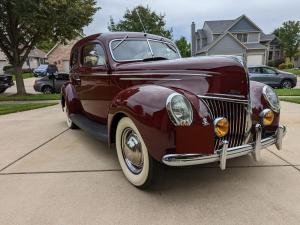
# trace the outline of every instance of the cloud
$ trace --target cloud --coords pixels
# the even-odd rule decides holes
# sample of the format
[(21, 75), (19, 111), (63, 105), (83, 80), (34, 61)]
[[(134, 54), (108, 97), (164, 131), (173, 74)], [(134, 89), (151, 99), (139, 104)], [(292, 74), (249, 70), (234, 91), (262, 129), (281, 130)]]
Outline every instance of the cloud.
[(93, 22), (88, 26), (84, 28), (84, 31), (87, 35), (95, 33), (108, 32), (107, 28), (110, 16), (112, 16), (116, 22), (121, 19), (127, 8), (131, 9), (138, 5), (149, 5), (151, 9), (156, 11), (158, 13), (162, 13), (166, 15), (166, 24), (167, 28), (173, 28), (173, 35), (175, 39), (184, 36), (188, 39), (190, 39), (190, 24), (194, 20), (198, 29), (202, 27), (205, 20), (213, 20), (234, 19), (243, 14), (247, 15), (250, 19), (258, 25), (264, 32), (268, 33), (272, 32), (275, 28), (280, 26), (284, 21), (291, 20), (300, 20), (300, 13), (299, 15), (300, 4), (300, 0), (253, 0), (249, 1), (239, 0), (212, 0), (206, 1), (200, 0), (187, 0), (183, 1), (165, 0), (147, 0), (143, 1), (133, 0), (98, 0), (97, 2), (101, 9), (94, 15)]

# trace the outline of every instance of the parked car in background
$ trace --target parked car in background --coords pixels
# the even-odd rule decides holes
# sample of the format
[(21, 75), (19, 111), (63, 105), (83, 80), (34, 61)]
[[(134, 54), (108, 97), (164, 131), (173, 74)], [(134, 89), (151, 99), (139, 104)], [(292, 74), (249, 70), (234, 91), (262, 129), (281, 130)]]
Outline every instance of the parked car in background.
[(13, 78), (11, 75), (0, 75), (0, 93), (2, 93), (6, 91), (6, 89), (7, 89), (12, 86), (14, 85)]
[(249, 81), (245, 68), (237, 59), (230, 57), (205, 57), (181, 58), (175, 44), (167, 38), (144, 33), (118, 32), (114, 33), (96, 34), (85, 38), (77, 42), (73, 47), (71, 53), (71, 60), (70, 81), (65, 83), (62, 88), (61, 105), (66, 114), (66, 120), (68, 127), (72, 129), (79, 127), (95, 137), (111, 145), (115, 144), (120, 165), (125, 176), (135, 187), (144, 188), (151, 184), (159, 175), (160, 164), (177, 167), (219, 162), (222, 170), (226, 168), (226, 160), (251, 153), (259, 161), (262, 149), (275, 144), (280, 150), (286, 128), (280, 124), (280, 104), (277, 96), (273, 89), (267, 85), (257, 82)]
[(43, 76), (54, 74), (58, 72), (58, 69), (56, 65), (52, 64), (41, 64), (41, 65), (37, 67), (37, 68), (33, 70), (33, 73), (35, 77), (45, 77)]
[(41, 78), (38, 78), (36, 79), (33, 87), (36, 92), (42, 92), (47, 94), (54, 93), (60, 93), (62, 85), (67, 81), (69, 81), (69, 74), (65, 73), (59, 73), (55, 75), (48, 75)]
[(276, 69), (271, 67), (260, 65), (258, 66), (248, 66), (249, 76), (250, 80), (257, 81), (268, 85), (272, 87), (279, 88), (292, 88), (296, 86), (297, 82), (297, 76), (291, 73), (279, 70)]

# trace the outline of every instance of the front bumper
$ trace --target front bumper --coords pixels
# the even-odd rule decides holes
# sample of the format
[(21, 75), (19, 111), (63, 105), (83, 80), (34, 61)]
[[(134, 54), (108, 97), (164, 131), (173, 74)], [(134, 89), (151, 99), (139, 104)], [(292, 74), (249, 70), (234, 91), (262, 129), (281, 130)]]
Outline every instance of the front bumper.
[(252, 153), (257, 161), (260, 161), (261, 150), (275, 144), (278, 150), (282, 150), (282, 140), (286, 133), (286, 126), (279, 126), (279, 127), (274, 135), (264, 139), (261, 139), (262, 131), (262, 127), (259, 123), (256, 126), (256, 141), (252, 143), (230, 148), (228, 148), (228, 141), (224, 140), (223, 143), (223, 148), (214, 154), (210, 155), (196, 154), (170, 154), (163, 156), (162, 161), (165, 164), (169, 166), (186, 166), (197, 165), (215, 162), (220, 162), (220, 167), (223, 171), (226, 167), (226, 163), (227, 159), (235, 158)]

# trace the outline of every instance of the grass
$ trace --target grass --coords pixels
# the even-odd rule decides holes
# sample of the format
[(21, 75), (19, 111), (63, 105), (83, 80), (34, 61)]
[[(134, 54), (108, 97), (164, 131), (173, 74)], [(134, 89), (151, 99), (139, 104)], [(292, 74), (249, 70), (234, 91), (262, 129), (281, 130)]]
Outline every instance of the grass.
[(26, 111), (41, 108), (55, 105), (58, 103), (26, 103), (24, 104), (0, 104), (0, 115), (8, 114), (18, 112)]
[[(34, 77), (33, 73), (29, 72), (27, 73), (23, 73), (22, 75), (24, 80), (25, 79)], [(15, 80), (15, 76), (13, 76), (13, 80)]]
[(300, 96), (300, 89), (275, 89), (275, 93), (276, 92), (278, 96)]
[(280, 98), (281, 101), (284, 101), (293, 103), (300, 104), (300, 97), (298, 98), (299, 97), (295, 98)]
[(21, 95), (6, 95), (2, 94), (1, 96), (0, 94), (0, 101), (35, 101), (52, 100), (59, 100), (60, 98), (60, 94), (36, 94), (20, 96)]
[(300, 69), (284, 69), (283, 71), (289, 72), (294, 74), (300, 76)]

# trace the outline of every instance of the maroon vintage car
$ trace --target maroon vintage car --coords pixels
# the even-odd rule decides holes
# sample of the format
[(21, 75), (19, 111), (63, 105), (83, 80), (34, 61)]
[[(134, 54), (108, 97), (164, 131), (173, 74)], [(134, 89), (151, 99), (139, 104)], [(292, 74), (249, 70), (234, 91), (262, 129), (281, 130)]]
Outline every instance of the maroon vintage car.
[(198, 57), (182, 59), (176, 46), (168, 39), (158, 36), (141, 33), (122, 32), (116, 33), (96, 34), (85, 38), (77, 42), (72, 50), (70, 64), (70, 81), (62, 87), (62, 106), (67, 116), (67, 123), (70, 128), (75, 128), (79, 127), (99, 139), (106, 141), (110, 145), (115, 144), (120, 165), (127, 179), (134, 185), (141, 188), (148, 186), (156, 177), (160, 164), (171, 166), (188, 166), (215, 162), (219, 162), (221, 169), (225, 169), (227, 159), (237, 157), (251, 153), (257, 161), (260, 157), (261, 149), (274, 144), (281, 150), (282, 139), (287, 129), (279, 124), (280, 107), (278, 97), (270, 87), (256, 82), (249, 82), (247, 70), (240, 61), (232, 57)]

